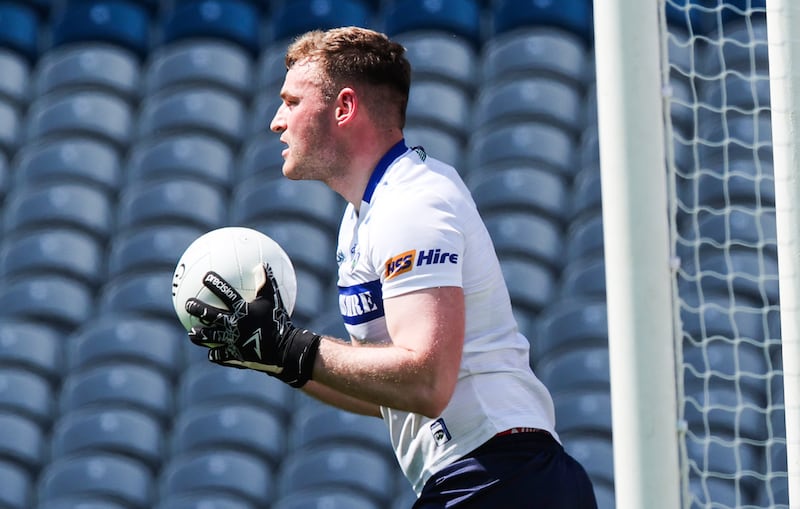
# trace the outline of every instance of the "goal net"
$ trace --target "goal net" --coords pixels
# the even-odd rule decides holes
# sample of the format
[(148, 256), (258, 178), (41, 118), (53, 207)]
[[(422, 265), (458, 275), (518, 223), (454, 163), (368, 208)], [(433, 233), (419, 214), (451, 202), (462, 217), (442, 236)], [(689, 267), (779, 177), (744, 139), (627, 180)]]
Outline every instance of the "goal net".
[(662, 30), (664, 87), (672, 247), (675, 258), (676, 355), (683, 508), (788, 507), (787, 469), (780, 334), (775, 189), (773, 172), (766, 8), (763, 0), (663, 0)]

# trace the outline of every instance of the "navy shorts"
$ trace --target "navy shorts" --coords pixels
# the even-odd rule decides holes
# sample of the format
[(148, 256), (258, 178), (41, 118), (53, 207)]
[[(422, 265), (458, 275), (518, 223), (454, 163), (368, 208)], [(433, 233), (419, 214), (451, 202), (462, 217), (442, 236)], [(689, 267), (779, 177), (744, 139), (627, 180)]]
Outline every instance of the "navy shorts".
[(471, 453), (444, 468), (429, 479), (413, 509), (495, 509), (596, 509), (597, 505), (591, 482), (584, 468), (564, 450), (562, 446), (548, 434), (543, 432), (530, 432), (496, 436)]

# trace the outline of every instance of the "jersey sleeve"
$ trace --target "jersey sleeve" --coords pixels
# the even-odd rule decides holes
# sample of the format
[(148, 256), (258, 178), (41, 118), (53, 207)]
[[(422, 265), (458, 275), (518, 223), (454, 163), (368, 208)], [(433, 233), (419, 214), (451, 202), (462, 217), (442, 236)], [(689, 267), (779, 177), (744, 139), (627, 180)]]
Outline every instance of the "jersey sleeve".
[(370, 254), (373, 265), (379, 268), (383, 299), (426, 288), (446, 286), (463, 286), (462, 270), (465, 241), (458, 215), (448, 202), (429, 195), (423, 195), (395, 201), (392, 207), (382, 211), (378, 231), (372, 230), (371, 235), (373, 240)]

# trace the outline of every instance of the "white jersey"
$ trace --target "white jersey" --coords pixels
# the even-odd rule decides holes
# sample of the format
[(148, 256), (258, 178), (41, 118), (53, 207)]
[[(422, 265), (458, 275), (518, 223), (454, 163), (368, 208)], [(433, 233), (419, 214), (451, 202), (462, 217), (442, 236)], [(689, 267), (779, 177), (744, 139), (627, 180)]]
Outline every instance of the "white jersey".
[(446, 409), (437, 419), (384, 407), (380, 411), (388, 426), (395, 453), (405, 474), (418, 494), (429, 477), (441, 468), (477, 448), (499, 432), (514, 427), (532, 427), (547, 430), (555, 437), (553, 404), (550, 394), (529, 368), (529, 342), (519, 332), (513, 315), (509, 296), (491, 240), (467, 188), (454, 168), (427, 156), (421, 148), (409, 149), (401, 141), (383, 157), (371, 177), (358, 213), (351, 204), (346, 208), (339, 234), (337, 257), (340, 307), (346, 327), (354, 341), (368, 343), (390, 343), (384, 315), (383, 300), (409, 292), (432, 287), (462, 286), (465, 298), (466, 326), (462, 359), (455, 391)]

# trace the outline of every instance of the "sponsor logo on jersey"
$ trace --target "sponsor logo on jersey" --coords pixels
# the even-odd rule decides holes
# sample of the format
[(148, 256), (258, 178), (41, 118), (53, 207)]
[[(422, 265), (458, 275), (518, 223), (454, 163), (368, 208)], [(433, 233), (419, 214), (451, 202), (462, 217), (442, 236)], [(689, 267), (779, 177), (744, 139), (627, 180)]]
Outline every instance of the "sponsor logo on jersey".
[(339, 287), (339, 304), (341, 314), (345, 323), (351, 325), (359, 325), (384, 316), (383, 302), (381, 284), (380, 280), (377, 280), (346, 287)]
[(452, 438), (450, 433), (446, 426), (443, 418), (439, 418), (430, 424), (430, 429), (433, 436), (434, 442), (438, 445), (436, 446), (441, 446), (445, 444)]
[(451, 253), (441, 250), (441, 248), (436, 248), (418, 251), (412, 250), (404, 252), (389, 259), (385, 265), (385, 279), (389, 280), (423, 265), (448, 264), (458, 264), (459, 260), (459, 253)]

